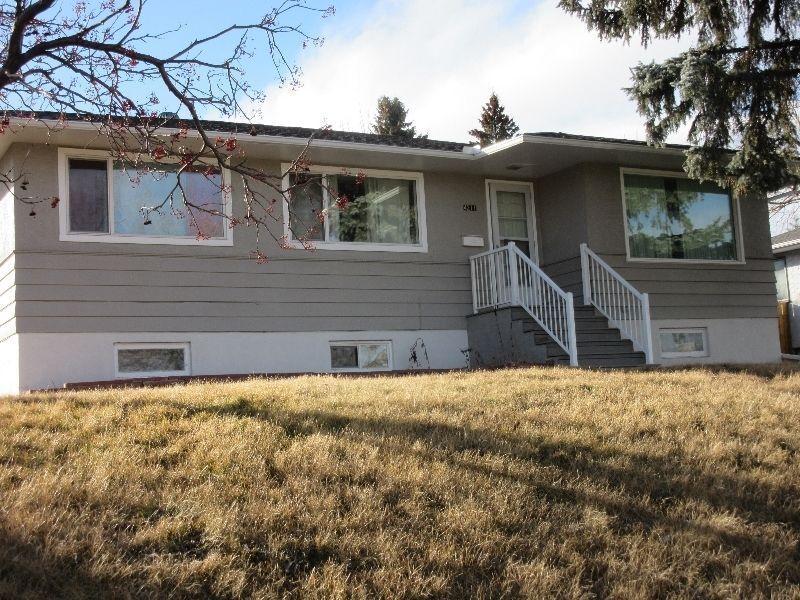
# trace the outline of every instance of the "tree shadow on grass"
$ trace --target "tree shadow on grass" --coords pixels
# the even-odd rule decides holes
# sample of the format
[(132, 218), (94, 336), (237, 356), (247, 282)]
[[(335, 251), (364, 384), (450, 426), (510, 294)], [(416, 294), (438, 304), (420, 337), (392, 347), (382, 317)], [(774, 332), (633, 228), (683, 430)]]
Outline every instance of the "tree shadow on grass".
[(122, 598), (129, 597), (125, 590), (113, 582), (95, 577), (84, 566), (80, 558), (62, 558), (53, 556), (47, 553), (45, 544), (24, 540), (12, 530), (8, 524), (0, 520), (0, 598), (17, 599), (37, 599), (56, 598), (65, 600), (93, 598)]
[[(689, 532), (708, 540), (732, 553), (738, 562), (757, 561), (766, 567), (774, 577), (790, 584), (800, 584), (800, 546), (776, 548), (774, 542), (756, 535), (739, 534), (702, 522), (674, 516), (669, 509), (685, 499), (699, 501), (722, 513), (733, 513), (751, 524), (776, 527), (800, 537), (800, 513), (797, 509), (800, 485), (772, 484), (743, 475), (739, 477), (720, 472), (710, 472), (698, 466), (680, 452), (664, 456), (617, 450), (600, 450), (589, 445), (555, 443), (545, 437), (512, 435), (497, 430), (397, 418), (352, 416), (322, 410), (288, 411), (275, 406), (263, 407), (242, 398), (223, 406), (181, 405), (181, 411), (263, 419), (281, 427), (290, 438), (320, 433), (378, 440), (393, 453), (407, 453), (429, 460), (432, 454), (425, 449), (415, 449), (415, 442), (424, 442), (438, 460), (480, 475), (515, 480), (528, 486), (531, 494), (555, 503), (597, 507), (613, 517), (613, 526), (620, 535), (636, 531), (648, 532), (657, 527), (672, 533)], [(624, 492), (630, 501), (619, 501), (587, 491), (556, 485), (530, 474), (509, 473), (506, 469), (491, 466), (489, 461), (474, 461), (470, 454), (498, 456), (553, 469), (569, 478), (580, 477), (592, 483), (591, 489), (608, 488)], [(559, 480), (554, 474), (549, 481)]]

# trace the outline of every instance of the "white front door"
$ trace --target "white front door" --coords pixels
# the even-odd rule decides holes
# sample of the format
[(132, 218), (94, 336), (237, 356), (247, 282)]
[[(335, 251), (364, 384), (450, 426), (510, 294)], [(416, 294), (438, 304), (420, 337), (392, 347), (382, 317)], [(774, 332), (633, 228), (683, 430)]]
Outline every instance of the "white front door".
[(513, 241), (520, 250), (538, 264), (538, 254), (534, 210), (532, 192), (532, 185), (524, 183), (487, 180), (487, 190), (489, 210), (490, 232), (490, 237), (493, 248), (501, 247)]

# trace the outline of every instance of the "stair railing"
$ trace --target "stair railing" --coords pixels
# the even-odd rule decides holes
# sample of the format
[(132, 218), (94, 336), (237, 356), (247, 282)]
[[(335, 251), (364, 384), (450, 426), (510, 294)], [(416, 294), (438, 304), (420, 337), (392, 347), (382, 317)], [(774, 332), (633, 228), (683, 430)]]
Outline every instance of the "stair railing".
[(556, 343), (568, 354), (571, 366), (578, 366), (573, 294), (564, 291), (511, 241), (508, 245), (475, 255), (470, 258), (472, 281), (473, 307), (475, 313), (507, 306), (521, 306)]
[(630, 340), (636, 350), (645, 353), (647, 364), (654, 364), (649, 295), (639, 291), (628, 282), (584, 243), (580, 247), (584, 301), (585, 305), (592, 305), (607, 318), (612, 326), (620, 330), (622, 337)]

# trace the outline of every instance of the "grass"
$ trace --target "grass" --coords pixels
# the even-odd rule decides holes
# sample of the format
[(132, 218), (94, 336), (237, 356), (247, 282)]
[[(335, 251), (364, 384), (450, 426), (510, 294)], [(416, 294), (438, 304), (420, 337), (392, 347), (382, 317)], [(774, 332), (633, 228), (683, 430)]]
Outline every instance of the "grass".
[(800, 597), (800, 372), (779, 370), (715, 371), (597, 372), (542, 368), (363, 379), (323, 377), (198, 384), (167, 388), (74, 392), (0, 399), (0, 598), (167, 597), (271, 598), (708, 597)]

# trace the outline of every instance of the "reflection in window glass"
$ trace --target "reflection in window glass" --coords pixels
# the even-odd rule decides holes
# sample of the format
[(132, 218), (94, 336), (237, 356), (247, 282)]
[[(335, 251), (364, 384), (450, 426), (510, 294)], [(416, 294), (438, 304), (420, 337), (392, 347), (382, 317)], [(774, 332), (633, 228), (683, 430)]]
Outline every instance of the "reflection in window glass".
[(332, 204), (340, 197), (347, 198), (347, 204), (341, 209), (331, 211), (329, 241), (369, 243), (419, 244), (417, 217), (416, 186), (414, 181), (397, 179), (333, 175), (327, 177)]
[[(184, 237), (196, 237), (221, 238), (225, 237), (223, 214), (210, 214), (204, 211), (225, 211), (224, 198), (222, 192), (222, 178), (219, 172), (195, 172), (185, 171), (180, 174), (181, 187), (177, 187), (178, 179), (177, 168), (164, 165), (152, 165), (152, 171), (130, 171), (115, 165), (113, 173), (114, 207), (114, 224), (116, 233), (130, 235)], [(159, 212), (149, 212), (146, 219), (143, 209), (159, 206), (172, 194), (172, 207), (168, 200)], [(183, 205), (184, 191), (189, 202), (201, 209), (190, 210)]]
[(69, 232), (107, 233), (109, 229), (108, 214), (108, 181), (107, 172), (108, 168), (106, 160), (68, 159), (69, 197)]
[(705, 331), (701, 329), (689, 330), (661, 331), (659, 335), (662, 353), (663, 356), (674, 355), (703, 355), (706, 353), (705, 342)]
[(624, 182), (630, 256), (637, 258), (696, 259), (709, 260), (736, 260), (736, 242), (734, 232), (732, 202), (729, 193), (712, 183), (701, 183), (690, 179), (662, 177), (625, 173)]
[(366, 369), (388, 368), (389, 364), (388, 347), (384, 344), (365, 344), (359, 346), (359, 357), (360, 367)]
[(175, 372), (186, 372), (186, 365), (185, 348), (133, 348), (125, 349), (121, 348), (117, 350), (118, 370), (121, 373)]
[(330, 347), (331, 357), (331, 365), (333, 369), (342, 368), (357, 368), (359, 364), (358, 361), (358, 351), (357, 346), (349, 346), (337, 345)]
[(330, 346), (331, 358), (331, 368), (336, 369), (360, 369), (369, 370), (386, 369), (390, 368), (390, 352), (388, 343), (377, 343), (363, 342), (365, 343), (335, 344)]
[(320, 218), (323, 208), (323, 183), (321, 175), (301, 174), (290, 174), (290, 181), (291, 188), (290, 195), (289, 225), (292, 235), (295, 239), (318, 241), (324, 241), (324, 228)]

